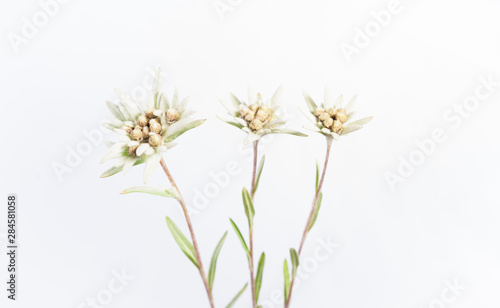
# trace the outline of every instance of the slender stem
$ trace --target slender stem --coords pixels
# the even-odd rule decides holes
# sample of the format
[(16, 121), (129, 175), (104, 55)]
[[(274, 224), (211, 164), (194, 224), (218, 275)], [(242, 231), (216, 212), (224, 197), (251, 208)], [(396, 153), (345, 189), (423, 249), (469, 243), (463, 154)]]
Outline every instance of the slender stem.
[[(250, 253), (250, 274), (252, 294), (252, 307), (255, 308), (257, 307), (257, 304), (255, 294), (255, 281), (254, 270), (253, 237), (253, 226), (250, 226), (249, 231)], [(250, 194), (253, 202), (256, 178), (257, 163), (258, 145), (258, 140), (253, 143), (254, 154), (253, 157), (253, 170), (252, 177), (251, 190)]]
[[(298, 256), (300, 257), (301, 252), (307, 236), (309, 232), (310, 226), (315, 212), (318, 205), (318, 200), (321, 193), (322, 188), (328, 164), (330, 153), (333, 138), (327, 136), (327, 144), (326, 155), (323, 169), (322, 173), (314, 199), (311, 210), (303, 234), (300, 244), (298, 252)], [(288, 298), (286, 300), (285, 308), (288, 308), (290, 305), (292, 294), (293, 287), (295, 279), (295, 275), (292, 279), (290, 286), (290, 290)]]
[(215, 308), (212, 292), (211, 292), (207, 278), (203, 267), (202, 260), (200, 254), (193, 227), (188, 213), (187, 207), (183, 198), (174, 180), (167, 167), (163, 158), (160, 161), (160, 163), (174, 189), (178, 192), (179, 196), (178, 200), (181, 206), (189, 229), (196, 256), (197, 261), (200, 274), (206, 289), (207, 294), (210, 302), (210, 307)]
[(255, 186), (256, 178), (257, 162), (258, 144), (258, 140), (256, 141), (254, 141), (253, 146), (254, 144), (254, 149), (253, 170), (251, 187), (251, 191), (250, 193), (253, 200)]

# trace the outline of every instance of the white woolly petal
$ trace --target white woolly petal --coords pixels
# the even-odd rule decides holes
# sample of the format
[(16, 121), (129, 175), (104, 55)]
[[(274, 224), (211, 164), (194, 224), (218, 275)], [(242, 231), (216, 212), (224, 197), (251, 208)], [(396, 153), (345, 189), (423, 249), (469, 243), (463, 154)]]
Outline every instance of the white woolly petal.
[(118, 167), (123, 166), (126, 161), (129, 158), (124, 156), (123, 157), (119, 157), (115, 162), (114, 167)]
[(110, 147), (115, 144), (115, 142), (108, 140), (104, 140), (104, 144), (108, 147)]
[(253, 133), (249, 133), (245, 139), (243, 143), (245, 145), (246, 145), (260, 139), (262, 137), (257, 134)]
[(161, 110), (155, 110), (153, 113), (154, 115), (158, 117), (162, 117), (164, 112)]
[(137, 148), (136, 153), (137, 156), (141, 156), (146, 150), (150, 148), (150, 147), (149, 143), (143, 143)]
[(166, 133), (168, 134), (166, 135), (171, 135), (183, 129), (184, 127), (185, 126), (191, 122), (193, 120), (190, 118), (184, 118), (173, 124), (168, 127)]
[(326, 134), (330, 134), (332, 132), (330, 130), (326, 128), (323, 128), (322, 127), (321, 132)]
[(171, 106), (172, 108), (177, 110), (178, 106), (178, 90), (176, 87), (174, 90), (173, 99), (172, 97), (172, 102)]
[(325, 109), (328, 109), (333, 107), (335, 103), (332, 92), (330, 87), (326, 86), (325, 85), (324, 94), (324, 105)]
[(283, 91), (283, 87), (281, 84), (275, 92), (270, 101), (270, 109), (273, 111), (277, 110), (279, 108), (282, 96)]
[(247, 126), (248, 124), (245, 120), (239, 117), (234, 117), (234, 120), (238, 123), (244, 126)]
[(358, 130), (364, 127), (361, 125), (348, 125), (347, 127), (342, 129), (341, 134), (342, 135), (346, 135), (353, 132)]
[(162, 145), (162, 146), (157, 147), (157, 152), (164, 152), (168, 150), (166, 149), (168, 149), (166, 145)]
[(317, 126), (308, 125), (304, 125), (303, 128), (316, 132), (321, 132), (321, 128), (320, 130)]
[(170, 103), (166, 95), (162, 95), (160, 99), (160, 109), (164, 111), (168, 110), (170, 107)]
[(124, 92), (118, 89), (115, 89), (115, 92), (119, 98), (123, 105), (127, 110), (130, 115), (135, 118), (139, 116), (141, 114), (141, 110), (138, 107), (136, 103), (132, 101), (128, 95)]
[(159, 87), (161, 79), (161, 72), (160, 68), (158, 68), (155, 75), (152, 87), (152, 91), (154, 92), (158, 92), (159, 91)]
[(149, 157), (146, 162), (145, 165), (143, 177), (143, 182), (146, 184), (149, 180), (158, 166), (161, 159), (161, 154), (156, 154)]
[(102, 158), (100, 162), (103, 163), (111, 159), (123, 156), (123, 152), (126, 144), (122, 143), (116, 143), (110, 147)]
[(373, 117), (366, 117), (355, 121), (348, 124), (349, 126), (354, 125), (354, 126), (361, 125), (361, 126), (366, 124), (371, 121)]
[(181, 118), (186, 118), (194, 114), (195, 113), (197, 112), (194, 110), (186, 110), (181, 113), (181, 111), (178, 112), (181, 114)]
[(354, 107), (356, 102), (356, 97), (358, 96), (354, 95), (348, 103), (345, 108), (346, 112), (348, 113), (352, 111), (353, 107)]
[(169, 149), (177, 145), (179, 143), (173, 142), (168, 143), (166, 145), (167, 149)]
[(154, 149), (150, 147), (150, 148), (147, 149), (144, 154), (147, 156), (149, 156), (155, 153), (155, 150)]
[(123, 166), (123, 170), (122, 170), (125, 175), (135, 163), (137, 160), (137, 158), (128, 157)]
[(185, 97), (178, 106), (178, 109), (177, 109), (179, 113), (181, 113), (185, 112), (187, 105), (190, 99), (190, 97)]
[(336, 108), (340, 108), (342, 104), (343, 96), (344, 95), (340, 95), (336, 100), (334, 104), (335, 109)]
[(219, 99), (219, 101), (227, 111), (230, 115), (235, 116), (236, 116), (237, 112), (237, 110), (230, 104), (225, 100), (223, 99)]
[(141, 144), (137, 141), (131, 141), (126, 145), (129, 147), (134, 146), (138, 146)]
[(256, 91), (251, 87), (249, 85), (247, 89), (248, 95), (248, 103), (249, 105), (257, 102), (258, 99)]
[(121, 129), (115, 128), (117, 129), (114, 129), (115, 132), (121, 135), (127, 135), (129, 134), (125, 131)]
[(317, 120), (316, 119), (310, 112), (303, 109), (303, 108), (300, 107), (298, 108), (301, 113), (311, 122), (314, 124), (316, 124)]

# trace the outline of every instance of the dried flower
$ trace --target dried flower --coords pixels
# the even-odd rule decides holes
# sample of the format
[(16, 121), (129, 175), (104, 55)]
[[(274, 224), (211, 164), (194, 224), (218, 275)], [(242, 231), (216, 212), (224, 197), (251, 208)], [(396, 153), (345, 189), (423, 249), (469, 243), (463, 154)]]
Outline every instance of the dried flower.
[(282, 87), (279, 87), (276, 91), (271, 99), (264, 103), (260, 93), (255, 93), (250, 87), (248, 91), (248, 103), (240, 101), (234, 94), (230, 93), (231, 104), (221, 100), (221, 102), (225, 107), (232, 118), (231, 120), (221, 120), (240, 129), (248, 134), (243, 144), (247, 144), (260, 139), (264, 135), (272, 133), (283, 133), (301, 136), (306, 136), (305, 134), (292, 130), (280, 128), (286, 123), (284, 115), (279, 110), (279, 102), (281, 97)]
[[(126, 172), (134, 165), (145, 163), (144, 176), (143, 181), (147, 182), (159, 164), (161, 153), (176, 145), (172, 141), (185, 132), (202, 124), (206, 120), (194, 120), (188, 117), (195, 112), (186, 109), (188, 99), (186, 98), (179, 102), (177, 89), (170, 103), (167, 97), (159, 89), (159, 81), (160, 71), (158, 70), (153, 84), (153, 88), (147, 99), (137, 104), (121, 91), (116, 90), (121, 102), (117, 104), (107, 102), (108, 107), (113, 115), (109, 122), (102, 124), (107, 128), (116, 132), (119, 138), (118, 142), (112, 142), (101, 163), (111, 159), (117, 159), (116, 165), (104, 172), (102, 177), (111, 176), (121, 171)], [(166, 118), (168, 112), (175, 115), (175, 121), (170, 121)]]
[(309, 112), (303, 111), (304, 115), (315, 125), (312, 127), (304, 127), (320, 133), (326, 136), (331, 136), (337, 139), (342, 135), (345, 135), (362, 128), (364, 124), (368, 123), (373, 117), (366, 117), (356, 121), (349, 122), (355, 113), (351, 110), (356, 99), (355, 95), (344, 108), (341, 107), (343, 95), (334, 100), (328, 87), (325, 87), (325, 95), (324, 102), (321, 106), (317, 106), (310, 96), (304, 91), (303, 94), (308, 106)]

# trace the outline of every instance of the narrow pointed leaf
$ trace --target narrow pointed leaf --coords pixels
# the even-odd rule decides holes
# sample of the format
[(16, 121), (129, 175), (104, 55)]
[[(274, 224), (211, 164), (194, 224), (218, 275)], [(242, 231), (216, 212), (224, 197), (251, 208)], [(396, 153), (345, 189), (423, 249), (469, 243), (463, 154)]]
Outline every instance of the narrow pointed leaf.
[(138, 186), (134, 187), (128, 188), (122, 191), (121, 194), (136, 193), (145, 193), (158, 196), (178, 199), (178, 195), (172, 190), (165, 189), (147, 186)]
[(215, 276), (217, 261), (219, 254), (226, 239), (227, 235), (227, 231), (226, 231), (216, 247), (213, 253), (209, 269), (208, 275), (208, 279), (210, 290), (212, 290)]
[(167, 143), (172, 141), (174, 140), (181, 135), (190, 130), (199, 126), (205, 122), (207, 120), (203, 119), (201, 120), (196, 120), (191, 122), (187, 124), (181, 129), (178, 130), (172, 134), (167, 137), (166, 141)]
[(124, 121), (126, 120), (124, 115), (122, 113), (117, 105), (109, 101), (106, 101), (107, 106), (108, 108), (115, 117), (116, 118), (122, 121)]
[(317, 107), (314, 101), (313, 100), (306, 91), (303, 91), (303, 94), (304, 98), (306, 101), (309, 111), (314, 112)]
[(292, 267), (292, 277), (295, 277), (299, 263), (299, 259), (297, 251), (291, 247), (290, 252)]
[(322, 194), (321, 192), (318, 198), (317, 205), (314, 212), (308, 231), (311, 230), (315, 223), (321, 206), (322, 198)]
[(285, 258), (284, 265), (284, 295), (285, 304), (289, 296), (290, 290), (290, 281), (288, 264), (286, 259)]
[(273, 128), (272, 133), (277, 133), (288, 134), (302, 137), (306, 137), (309, 136), (300, 132), (289, 129), (274, 129)]
[(236, 302), (239, 298), (244, 292), (246, 289), (248, 285), (248, 284), (249, 283), (245, 284), (243, 288), (239, 291), (233, 299), (226, 307), (227, 308), (231, 308)]
[(218, 118), (222, 121), (235, 127), (239, 129), (243, 128), (243, 125), (237, 122), (231, 121), (229, 120), (225, 120), (217, 116), (217, 118)]
[(263, 274), (265, 262), (265, 253), (262, 253), (259, 261), (256, 275), (255, 280), (255, 301), (258, 302), (259, 296), (260, 291), (262, 282)]
[(242, 235), (239, 229), (232, 219), (230, 219), (230, 221), (235, 232), (239, 239), (246, 254), (249, 261), (250, 263), (250, 252), (247, 245), (245, 240)]
[(199, 268), (194, 248), (191, 242), (184, 236), (180, 230), (175, 224), (169, 217), (166, 217), (167, 224), (175, 240), (181, 249), (184, 253), (191, 261), (197, 268)]
[(255, 211), (253, 206), (253, 202), (249, 193), (247, 189), (243, 188), (242, 192), (242, 196), (245, 210), (245, 213), (248, 219), (249, 227), (252, 228), (253, 226), (253, 218), (255, 214)]
[[(104, 172), (100, 177), (103, 178), (109, 177), (118, 173), (122, 171), (123, 169), (123, 164), (122, 166), (116, 167), (112, 167)], [(146, 158), (142, 158), (142, 159), (137, 160), (134, 166), (144, 163), (146, 160)]]
[(261, 175), (265, 161), (265, 155), (264, 155), (261, 160), (258, 167), (256, 181), (255, 180), (253, 195), (257, 190), (257, 189)]

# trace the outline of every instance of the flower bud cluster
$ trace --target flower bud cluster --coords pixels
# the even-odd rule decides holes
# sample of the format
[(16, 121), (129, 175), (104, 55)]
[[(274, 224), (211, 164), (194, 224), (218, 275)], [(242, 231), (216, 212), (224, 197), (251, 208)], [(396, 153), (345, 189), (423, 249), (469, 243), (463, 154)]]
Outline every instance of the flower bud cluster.
[(270, 122), (272, 118), (271, 112), (269, 108), (265, 106), (260, 106), (256, 104), (252, 104), (248, 106), (242, 104), (239, 109), (240, 117), (248, 123), (248, 127), (253, 131), (258, 131), (262, 129), (264, 125)]
[(321, 122), (324, 127), (335, 133), (339, 134), (343, 127), (343, 124), (347, 122), (347, 114), (345, 109), (340, 108), (338, 109), (334, 108), (330, 108), (326, 110), (318, 106), (314, 111), (314, 116), (316, 117), (317, 121)]

